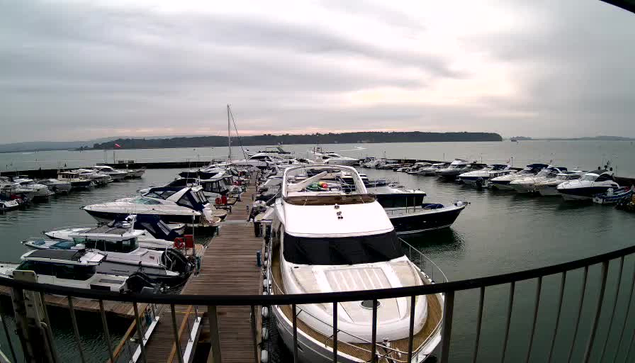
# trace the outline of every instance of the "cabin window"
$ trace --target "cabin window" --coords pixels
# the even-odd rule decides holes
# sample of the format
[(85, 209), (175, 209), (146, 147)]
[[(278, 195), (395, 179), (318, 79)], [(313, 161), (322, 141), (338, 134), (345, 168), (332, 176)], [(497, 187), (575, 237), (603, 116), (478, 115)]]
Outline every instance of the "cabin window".
[(61, 265), (54, 265), (54, 272), (56, 277), (61, 279), (78, 280), (86, 280), (93, 276), (96, 270), (95, 266)]
[(53, 265), (46, 263), (37, 263), (33, 261), (24, 261), (16, 268), (19, 270), (25, 270), (34, 271), (38, 275), (45, 275), (49, 276), (53, 275), (53, 268), (52, 270)]
[(187, 194), (185, 194), (178, 200), (177, 204), (183, 206), (194, 209), (194, 206), (189, 199)]
[(344, 265), (388, 261), (403, 256), (400, 242), (395, 232), (390, 232), (377, 235), (334, 238), (316, 238), (296, 237), (284, 232), (284, 259), (292, 263), (299, 264), (324, 265)]

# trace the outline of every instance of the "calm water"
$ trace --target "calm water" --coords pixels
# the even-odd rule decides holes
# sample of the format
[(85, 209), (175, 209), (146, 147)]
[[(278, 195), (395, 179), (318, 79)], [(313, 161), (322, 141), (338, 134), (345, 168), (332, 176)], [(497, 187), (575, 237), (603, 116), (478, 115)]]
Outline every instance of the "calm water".
[[(384, 156), (391, 158), (413, 158), (439, 160), (450, 160), (454, 158), (462, 158), (487, 162), (511, 162), (516, 166), (522, 166), (532, 162), (548, 162), (552, 160), (555, 164), (586, 169), (593, 169), (610, 159), (619, 176), (635, 176), (635, 162), (632, 157), (635, 147), (634, 142), (578, 141), (522, 141), (517, 143), (505, 142), (459, 143), (400, 143), (378, 144), (346, 144), (324, 145), (325, 149), (336, 151), (351, 157)], [(0, 171), (28, 169), (89, 166), (94, 164), (113, 161), (113, 151), (59, 151), (20, 153), (8, 153), (0, 154)], [(227, 157), (227, 148), (196, 148), (128, 150), (124, 148), (116, 151), (114, 157), (118, 160), (134, 160), (140, 162), (178, 161), (193, 161)], [(298, 156), (308, 156), (308, 151), (316, 145), (287, 145), (284, 149), (294, 152)], [(241, 157), (242, 153), (239, 147), (234, 147), (232, 153), (234, 157)], [(264, 147), (253, 146), (246, 148), (252, 151), (259, 150)]]
[[(399, 181), (407, 187), (424, 189), (428, 194), (427, 200), (442, 203), (462, 199), (471, 203), (451, 229), (430, 233), (408, 240), (432, 258), (452, 280), (471, 278), (555, 264), (618, 249), (632, 244), (632, 233), (635, 229), (635, 216), (604, 206), (563, 202), (560, 198), (540, 198), (500, 192), (480, 191), (431, 178), (377, 170), (362, 169), (372, 178), (387, 178)], [(569, 167), (594, 168), (604, 160), (611, 159), (619, 175), (635, 175), (635, 164), (630, 158), (635, 147), (629, 142), (550, 142), (535, 141), (515, 143), (376, 144), (361, 145), (366, 149), (341, 153), (353, 156), (380, 156), (443, 159), (459, 157), (488, 161), (505, 161), (513, 156), (515, 165), (550, 160)], [(151, 185), (159, 185), (173, 179), (178, 170), (148, 170), (143, 179), (112, 184), (105, 188), (54, 198), (48, 203), (37, 204), (26, 210), (0, 215), (0, 232), (3, 246), (0, 260), (16, 261), (25, 250), (18, 242), (24, 239), (40, 235), (41, 231), (65, 225), (93, 223), (93, 219), (79, 208), (83, 205), (132, 195), (140, 188)], [(509, 286), (488, 288), (479, 362), (500, 361), (509, 292)], [(517, 283), (511, 330), (506, 362), (523, 361), (528, 348), (536, 281)], [(462, 362), (471, 360), (478, 302), (478, 290), (457, 294), (452, 352), (453, 361)], [(532, 363), (546, 361), (554, 322), (559, 280), (557, 276), (544, 279), (540, 313), (531, 358)], [(581, 271), (568, 275), (561, 330), (556, 340), (555, 362), (566, 361), (572, 338), (581, 284)], [(65, 156), (68, 166), (89, 165), (103, 160), (103, 152), (63, 152), (25, 154), (0, 154), (0, 166), (13, 162), (17, 168), (33, 164), (36, 157), (42, 167), (55, 167)], [(145, 161), (206, 159), (224, 156), (226, 149), (172, 149), (164, 150), (117, 151), (117, 158)], [(82, 330), (86, 335), (85, 342), (95, 353), (95, 361), (105, 360), (99, 320), (87, 318)], [(618, 309), (606, 359), (612, 361), (619, 330), (624, 322), (624, 307), (627, 297), (623, 292), (619, 297)], [(590, 270), (584, 311), (589, 317), (596, 305), (599, 269)], [(69, 361), (73, 361), (74, 345), (70, 329), (61, 330), (58, 342)], [(588, 319), (582, 321), (573, 360), (579, 359), (584, 349), (590, 324)], [(611, 306), (616, 290), (617, 264), (611, 264), (605, 306)], [(603, 342), (608, 324), (608, 311), (604, 311), (597, 340)], [(625, 278), (629, 284), (635, 262), (627, 258), (624, 270)], [(286, 148), (297, 153), (306, 152), (311, 146), (294, 145)], [(351, 150), (360, 145), (330, 145), (332, 150)], [(635, 323), (632, 318), (627, 323), (627, 343)], [(625, 359), (625, 349), (620, 352), (620, 360)]]

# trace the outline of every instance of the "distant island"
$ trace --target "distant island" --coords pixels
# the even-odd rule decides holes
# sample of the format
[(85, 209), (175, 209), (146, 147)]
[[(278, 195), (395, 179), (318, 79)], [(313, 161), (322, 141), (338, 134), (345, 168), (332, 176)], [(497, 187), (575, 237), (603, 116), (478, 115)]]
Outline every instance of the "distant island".
[[(266, 134), (254, 136), (244, 136), (239, 139), (232, 137), (234, 145), (253, 146), (257, 145), (300, 144), (339, 144), (362, 143), (389, 143), (422, 142), (469, 142), (502, 141), (502, 137), (496, 133), (466, 132), (450, 132), (446, 133), (424, 132), (353, 132), (351, 133), (321, 133), (297, 135), (289, 134), (280, 135)], [(120, 139), (93, 144), (92, 150), (114, 149), (117, 144), (120, 148), (130, 149), (181, 148), (188, 147), (221, 147), (227, 145), (227, 136), (204, 136), (202, 137), (180, 137), (157, 139), (136, 138)]]

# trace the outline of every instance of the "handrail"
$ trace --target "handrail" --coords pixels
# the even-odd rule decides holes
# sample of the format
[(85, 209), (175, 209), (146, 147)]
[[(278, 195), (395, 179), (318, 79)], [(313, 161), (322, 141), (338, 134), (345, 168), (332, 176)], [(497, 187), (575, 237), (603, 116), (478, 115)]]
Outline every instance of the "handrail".
[(329, 303), (373, 299), (385, 299), (416, 295), (424, 295), (459, 291), (509, 283), (531, 279), (577, 269), (611, 260), (635, 253), (635, 245), (618, 250), (573, 261), (532, 269), (472, 279), (461, 280), (422, 286), (330, 293), (317, 293), (282, 295), (164, 295), (134, 293), (121, 293), (74, 288), (20, 281), (9, 278), (0, 278), (0, 286), (12, 287), (52, 294), (71, 296), (90, 299), (100, 299), (113, 301), (164, 304), (236, 306), (253, 305), (276, 305)]

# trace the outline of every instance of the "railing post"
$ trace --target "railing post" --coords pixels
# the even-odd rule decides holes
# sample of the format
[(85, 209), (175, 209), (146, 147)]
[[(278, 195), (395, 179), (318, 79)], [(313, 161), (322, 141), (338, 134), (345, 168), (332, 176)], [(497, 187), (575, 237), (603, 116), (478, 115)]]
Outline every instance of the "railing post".
[(338, 303), (333, 301), (333, 345), (332, 343), (333, 349), (333, 363), (337, 363), (338, 341), (338, 323), (337, 325), (338, 317)]
[(477, 324), (476, 331), (475, 344), (473, 358), (473, 363), (476, 363), (477, 361), (478, 354), (480, 342), (480, 338), (482, 322), (483, 313), (484, 305), (485, 287), (481, 287), (480, 290), (479, 305), (478, 309)]
[(377, 363), (376, 349), (377, 335), (377, 308), (378, 303), (377, 299), (373, 299), (372, 322), (372, 330), (371, 353), (371, 362), (375, 363), (376, 361)]
[[(409, 324), (408, 347), (408, 351), (407, 362), (411, 362), (412, 360), (413, 351), (414, 331), (415, 314), (416, 302), (416, 295), (412, 295), (410, 301), (410, 317)], [(427, 296), (422, 297), (427, 299)]]
[(80, 335), (79, 331), (76, 317), (73, 302), (73, 297), (71, 296), (67, 296), (68, 302), (74, 334), (78, 350), (79, 355), (82, 362), (86, 362), (81, 342)]
[(603, 303), (604, 294), (606, 289), (606, 284), (608, 269), (609, 261), (605, 261), (602, 263), (601, 278), (601, 284), (600, 291), (598, 297), (597, 306), (595, 315), (591, 329), (590, 336), (585, 349), (583, 362), (587, 363), (589, 362), (590, 356), (593, 348), (593, 344), (595, 339), (597, 326), (598, 325), (601, 314)]
[(104, 332), (105, 337), (107, 344), (109, 357), (111, 363), (115, 362), (112, 345), (111, 338), (109, 332), (107, 320), (105, 312), (103, 300), (100, 299), (99, 302), (100, 313)]
[(533, 318), (529, 345), (526, 359), (526, 363), (529, 363), (533, 344), (536, 327), (538, 313), (539, 311), (541, 294), (541, 290), (543, 278), (541, 275), (537, 280), (536, 295)]
[(258, 345), (257, 328), (257, 324), (256, 320), (257, 317), (255, 313), (255, 306), (251, 304), (250, 308), (251, 312), (251, 323), (252, 337), (254, 348), (254, 362), (259, 362)]
[(606, 351), (606, 347), (608, 343), (610, 337), (614, 319), (615, 313), (619, 298), (620, 294), (620, 289), (623, 275), (624, 259), (624, 255), (620, 259), (619, 271), (618, 276), (618, 280), (616, 284), (616, 291), (613, 305), (611, 314), (609, 320), (609, 324), (607, 329), (607, 333), (601, 350), (599, 362), (602, 362)]
[(174, 304), (170, 304), (171, 312), (171, 317), (175, 342), (177, 357), (178, 355), (178, 361), (179, 363), (183, 363), (183, 354), (182, 354), (180, 338), (179, 334), (179, 330), (177, 326), (176, 313)]
[(213, 363), (221, 363), (222, 361), (221, 355), (220, 338), (219, 333), (218, 322), (217, 307), (212, 305), (208, 306), (208, 316), (210, 328), (211, 354), (213, 359)]
[(556, 316), (556, 321), (553, 336), (551, 340), (548, 359), (547, 363), (551, 363), (553, 355), (553, 351), (555, 346), (555, 342), (557, 338), (558, 328), (559, 330), (560, 317), (562, 309), (563, 299), (565, 288), (566, 280), (566, 276), (567, 272), (566, 271), (562, 273), (558, 303), (558, 306)]
[(450, 291), (445, 293), (445, 298), (443, 316), (443, 324), (441, 356), (441, 363), (445, 363), (449, 362), (449, 357), (451, 338), (452, 323), (453, 317), (454, 297), (455, 291)]
[(135, 302), (133, 302), (133, 307), (136, 321), (137, 329), (137, 336), (139, 340), (139, 344), (141, 352), (141, 358), (143, 362), (146, 362), (147, 358), (145, 349), (144, 336), (143, 328), (141, 324), (141, 321), (138, 310), (138, 304)]
[(503, 350), (501, 359), (501, 363), (504, 363), (506, 357), (507, 347), (509, 336), (513, 306), (515, 290), (515, 281), (512, 281), (510, 285), (510, 291), (508, 303), (508, 306), (506, 322), (506, 326), (503, 345)]
[(576, 320), (575, 325), (572, 343), (566, 361), (569, 363), (571, 362), (571, 357), (572, 357), (578, 332), (579, 324), (583, 310), (583, 306), (585, 298), (586, 289), (588, 274), (589, 267), (587, 265), (584, 269), (583, 280), (581, 291), (580, 303)]
[(298, 363), (299, 362), (298, 357), (298, 349), (297, 328), (297, 321), (296, 304), (292, 304), (292, 317), (293, 339), (293, 359), (294, 363)]

